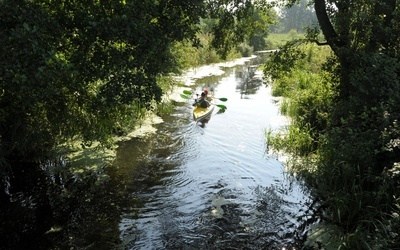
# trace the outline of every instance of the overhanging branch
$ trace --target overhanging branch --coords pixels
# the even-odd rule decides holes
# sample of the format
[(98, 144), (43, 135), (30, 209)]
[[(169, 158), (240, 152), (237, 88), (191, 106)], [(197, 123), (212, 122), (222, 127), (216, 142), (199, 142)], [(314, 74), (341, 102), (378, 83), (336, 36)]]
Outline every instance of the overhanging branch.
[(325, 0), (315, 0), (314, 5), (316, 13), (317, 18), (321, 29), (323, 33), (326, 40), (326, 44), (328, 44), (336, 54), (338, 48), (344, 45), (340, 40), (328, 16), (326, 8), (326, 4)]

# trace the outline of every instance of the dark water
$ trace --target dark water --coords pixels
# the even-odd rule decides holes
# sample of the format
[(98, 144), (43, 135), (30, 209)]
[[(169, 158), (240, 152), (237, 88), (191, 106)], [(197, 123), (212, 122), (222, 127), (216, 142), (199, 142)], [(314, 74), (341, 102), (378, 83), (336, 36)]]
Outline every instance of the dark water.
[(208, 123), (193, 123), (191, 103), (179, 101), (173, 114), (162, 117), (163, 122), (154, 126), (157, 132), (120, 143), (113, 167), (91, 169), (86, 174), (70, 173), (64, 161), (43, 163), (40, 168), (22, 164), (4, 183), (8, 183), (0, 194), (0, 249), (283, 249), (300, 248), (309, 215), (308, 210), (312, 200), (299, 184), (284, 172), (284, 165), (274, 157), (267, 154), (264, 131), (269, 128), (278, 129), (285, 125), (285, 118), (279, 115), (278, 107), (270, 94), (270, 90), (261, 81), (261, 77), (254, 66), (249, 62), (240, 66), (223, 68), (223, 74), (216, 76), (211, 75), (194, 80), (188, 79), (196, 84), (187, 88), (198, 92), (204, 88), (213, 89), (216, 97), (228, 97), (226, 113), (218, 113), (216, 109)]

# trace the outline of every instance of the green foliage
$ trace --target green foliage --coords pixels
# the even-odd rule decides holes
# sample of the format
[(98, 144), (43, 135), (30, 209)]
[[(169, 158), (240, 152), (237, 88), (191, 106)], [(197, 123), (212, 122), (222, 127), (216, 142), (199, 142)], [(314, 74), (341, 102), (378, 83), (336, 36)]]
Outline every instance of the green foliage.
[[(347, 98), (341, 97), (335, 103), (328, 132), (325, 136), (324, 145), (321, 149), (321, 166), (317, 172), (316, 179), (319, 192), (322, 196), (327, 196), (329, 192), (335, 192), (341, 196), (336, 195), (332, 200), (328, 199), (325, 201), (331, 209), (334, 222), (340, 219), (334, 211), (341, 208), (341, 219), (349, 232), (360, 230), (363, 236), (370, 231), (370, 227), (376, 228), (381, 234), (385, 232), (377, 222), (388, 224), (399, 223), (391, 220), (390, 214), (400, 210), (394, 206), (398, 204), (399, 190), (399, 176), (391, 174), (399, 161), (399, 148), (396, 142), (400, 136), (397, 121), (400, 116), (398, 109), (400, 101), (398, 89), (399, 83), (397, 75), (398, 63), (382, 54), (362, 54), (356, 57), (351, 72), (348, 76), (351, 83), (351, 96)], [(384, 247), (388, 247), (390, 234), (385, 233), (381, 239), (374, 237), (369, 244), (374, 244), (380, 240), (387, 241)], [(342, 200), (342, 206), (336, 204), (336, 200)], [(326, 182), (327, 176), (331, 176), (330, 181)], [(342, 93), (348, 93), (346, 88)], [(364, 221), (370, 223), (365, 226)], [(334, 174), (331, 170), (337, 170)]]
[(293, 40), (297, 39), (298, 35), (298, 32), (295, 30), (293, 29), (289, 31), (288, 34), (291, 40)]
[(267, 36), (269, 32), (271, 24), (275, 24), (277, 17), (276, 11), (270, 10), (266, 13), (261, 11), (260, 9), (256, 9), (253, 14), (253, 20), (252, 24), (254, 28), (253, 29), (253, 33), (249, 35), (250, 39), (249, 41), (249, 45), (252, 46), (255, 51), (262, 50), (266, 49), (266, 44), (265, 39)]
[[(1, 26), (1, 61), (2, 76), (0, 80), (2, 121), (1, 126), (1, 157), (16, 157), (29, 158), (40, 152), (45, 153), (56, 145), (70, 139), (81, 138), (85, 145), (97, 140), (108, 146), (115, 124), (131, 121), (142, 108), (150, 109), (153, 101), (159, 101), (162, 93), (156, 81), (156, 76), (170, 71), (177, 65), (171, 56), (169, 47), (172, 40), (180, 40), (186, 37), (192, 37), (196, 31), (190, 23), (184, 22), (185, 16), (190, 20), (200, 13), (200, 9), (186, 9), (192, 12), (185, 13), (181, 5), (158, 8), (156, 2), (131, 1), (127, 2), (113, 1), (107, 4), (86, 2), (65, 1), (57, 4), (47, 1), (24, 2), (2, 1)], [(140, 10), (149, 7), (162, 12), (144, 13)], [(167, 11), (171, 15), (165, 16), (162, 11)]]
[[(295, 126), (290, 126), (285, 129), (274, 134), (271, 130), (266, 132), (267, 140), (267, 145), (277, 152), (284, 152), (291, 155), (296, 156), (301, 156), (303, 157), (309, 154), (312, 150), (313, 139), (310, 135), (310, 131), (311, 129), (309, 125), (306, 125), (301, 127)], [(300, 158), (293, 157), (288, 161), (294, 161), (286, 163), (294, 166), (296, 161)]]
[(297, 41), (289, 43), (273, 55), (267, 65), (264, 71), (267, 76), (273, 68), (272, 94), (275, 96), (280, 96), (284, 98), (281, 103), (281, 113), (289, 117), (291, 122), (287, 128), (277, 134), (269, 133), (267, 140), (269, 146), (278, 151), (288, 153), (290, 157), (287, 163), (292, 172), (301, 171), (304, 166), (315, 165), (318, 155), (320, 139), (326, 129), (332, 102), (335, 96), (335, 87), (331, 82), (329, 75), (320, 72), (321, 64), (318, 68), (318, 62), (325, 60), (329, 54), (329, 50), (325, 50), (312, 45), (301, 44)]
[(253, 47), (252, 47), (249, 45), (242, 43), (241, 45), (236, 48), (242, 56), (247, 57), (251, 56), (253, 53)]
[[(318, 62), (313, 66), (314, 51), (304, 51), (306, 56), (299, 61), (295, 52), (285, 48), (283, 52), (290, 52), (286, 59), (278, 58), (275, 63), (288, 62), (291, 67), (273, 65), (267, 68), (278, 83), (279, 89), (274, 92), (290, 97), (284, 109), (289, 115), (294, 116), (293, 125), (298, 126), (297, 122), (317, 129), (317, 133), (308, 127), (300, 129), (314, 138), (319, 138), (316, 147), (309, 147), (314, 156), (312, 162), (304, 161), (296, 162), (298, 171), (319, 198), (325, 209), (324, 214), (325, 220), (339, 226), (342, 230), (338, 237), (341, 242), (341, 246), (347, 249), (388, 249), (398, 246), (400, 240), (397, 233), (399, 228), (399, 215), (400, 180), (397, 167), (400, 160), (399, 133), (398, 120), (400, 116), (398, 109), (400, 103), (399, 56), (397, 52), (399, 48), (399, 18), (396, 1), (341, 1), (336, 4), (336, 8), (326, 8), (326, 1), (314, 1), (316, 10), (326, 42), (335, 54), (328, 59), (323, 67)], [(318, 97), (307, 98), (308, 93), (295, 87), (296, 95), (291, 95), (293, 87), (292, 82), (296, 82), (296, 86), (302, 86), (308, 71), (314, 72), (322, 69), (326, 71), (325, 81), (330, 87), (330, 105), (323, 116), (315, 116), (309, 111), (315, 109), (319, 112)], [(318, 30), (310, 28), (306, 37), (310, 41), (321, 41)], [(303, 70), (303, 76), (296, 74), (296, 80), (280, 83), (292, 75), (298, 69)], [(319, 126), (315, 123), (303, 123), (312, 120), (325, 122)], [(298, 141), (302, 138), (301, 133), (297, 133)], [(293, 63), (295, 57), (300, 64)], [(292, 149), (292, 153), (303, 153)], [(299, 106), (292, 106), (292, 102)]]
[(268, 139), (268, 144), (275, 150), (287, 153), (291, 156), (287, 163), (292, 172), (299, 171), (305, 166), (309, 166), (309, 164), (315, 164), (316, 156), (320, 142), (320, 138), (327, 126), (328, 116), (334, 96), (333, 88), (322, 75), (307, 73), (301, 70), (294, 70), (290, 75), (275, 81), (272, 86), (274, 95), (279, 94), (285, 98), (282, 103), (281, 108), (281, 112), (291, 118), (291, 124), (287, 128), (273, 136)]
[[(213, 35), (208, 33), (200, 33), (196, 36), (198, 37), (199, 45), (196, 47), (194, 47), (193, 43), (188, 41), (179, 42), (175, 43), (172, 49), (172, 53), (177, 60), (179, 67), (179, 69), (186, 69), (191, 67), (195, 67), (208, 64), (221, 62), (225, 60), (219, 55), (216, 49), (211, 46), (211, 43), (213, 39)], [(231, 51), (227, 52), (226, 59), (238, 58), (242, 56), (239, 49), (232, 48)]]
[[(399, 240), (397, 233), (400, 225), (398, 216), (399, 208), (391, 205), (398, 203), (391, 194), (395, 187), (396, 182), (388, 175), (376, 175), (371, 172), (366, 174), (363, 166), (354, 167), (354, 165), (343, 162), (334, 161), (329, 163), (329, 166), (317, 167), (314, 172), (303, 172), (303, 177), (305, 177), (309, 184), (313, 183), (315, 190), (327, 208), (323, 215), (323, 219), (340, 227), (341, 229), (334, 232), (337, 238), (328, 240), (322, 244), (329, 244), (331, 241), (338, 240), (345, 249), (389, 249), (391, 245)], [(376, 185), (371, 185), (372, 181)]]
[[(277, 74), (272, 74), (275, 80), (272, 85), (272, 94), (275, 96), (281, 96), (285, 98), (281, 107), (281, 112), (290, 117), (292, 122), (291, 127), (287, 133), (288, 137), (279, 137), (279, 140), (284, 140), (283, 145), (290, 147), (283, 151), (290, 152), (293, 156), (298, 155), (303, 157), (315, 152), (318, 148), (320, 135), (325, 131), (332, 101), (335, 96), (334, 87), (331, 83), (328, 75), (314, 72), (318, 72), (318, 62), (325, 59), (329, 53), (329, 50), (325, 51), (315, 46), (309, 45), (303, 45), (291, 47), (294, 44), (287, 44), (285, 48), (272, 56), (271, 61), (267, 62), (267, 66), (264, 71), (268, 75), (272, 67)], [(303, 143), (292, 143), (297, 140), (292, 138), (297, 138)], [(304, 143), (310, 143), (306, 147)], [(310, 138), (305, 140), (306, 135)], [(292, 67), (287, 67), (287, 65), (292, 65)]]
[[(308, 70), (318, 68), (314, 62), (320, 61), (318, 54), (303, 46), (303, 52), (308, 55), (295, 63), (292, 69), (273, 82), (273, 93), (286, 97), (280, 110), (291, 118), (291, 124), (288, 129), (275, 135), (270, 132), (267, 140), (269, 145), (275, 149), (288, 153), (292, 156), (287, 162), (291, 169), (302, 176), (327, 208), (324, 214), (324, 219), (338, 225), (344, 229), (339, 238), (344, 246), (370, 248), (387, 248), (397, 240), (394, 228), (399, 228), (399, 220), (390, 218), (392, 213), (399, 213), (398, 203), (400, 178), (395, 169), (399, 160), (399, 131), (398, 118), (400, 114), (397, 107), (400, 103), (398, 78), (396, 76), (397, 62), (381, 54), (360, 54), (353, 63), (352, 74), (348, 76), (351, 82), (351, 98), (345, 99), (338, 94), (338, 85), (334, 83), (337, 78), (324, 73), (315, 74)], [(327, 64), (324, 68), (330, 68)]]
[(270, 76), (274, 80), (289, 74), (295, 66), (297, 62), (305, 58), (305, 53), (299, 49), (297, 40), (288, 42), (288, 43), (279, 48), (278, 53), (274, 53), (271, 57), (266, 63), (264, 67), (264, 74)]
[(255, 2), (254, 4), (250, 1), (234, 2), (234, 8), (228, 7), (230, 4), (223, 0), (221, 1), (213, 1), (210, 5), (210, 9), (209, 13), (211, 18), (217, 18), (217, 22), (213, 24), (212, 31), (214, 35), (211, 45), (217, 49), (220, 56), (224, 59), (227, 57), (229, 51), (234, 48), (243, 41), (245, 41), (253, 37), (260, 36), (264, 36), (266, 33), (270, 24), (274, 23), (274, 18), (276, 14), (272, 9), (272, 5), (260, 2), (261, 3)]
[(298, 1), (296, 0), (297, 4), (292, 4), (285, 6), (281, 9), (281, 14), (278, 23), (272, 27), (272, 31), (278, 33), (284, 33), (289, 32), (292, 30), (298, 32), (303, 32), (305, 28), (312, 25), (318, 23), (316, 18), (314, 9), (309, 0), (304, 0)]
[[(1, 46), (0, 79), (0, 162), (4, 163), (8, 159), (31, 159), (45, 155), (57, 145), (70, 140), (82, 140), (85, 146), (97, 141), (106, 146), (111, 145), (113, 133), (123, 130), (148, 110), (152, 110), (161, 99), (165, 87), (159, 77), (178, 70), (184, 67), (219, 61), (216, 50), (210, 49), (208, 45), (214, 40), (215, 47), (220, 48), (224, 56), (228, 56), (231, 48), (243, 41), (250, 30), (245, 24), (251, 20), (254, 6), (249, 1), (234, 10), (223, 8), (225, 2), (185, 1), (166, 2), (162, 1), (74, 1), (0, 1), (0, 40)], [(201, 49), (196, 54), (191, 46), (196, 46)], [(218, 31), (210, 36), (209, 30)], [(200, 20), (206, 25), (199, 26)], [(224, 41), (228, 42), (229, 46), (223, 45)], [(205, 46), (199, 47), (201, 41)], [(203, 33), (197, 33), (202, 28)]]
[(278, 80), (278, 83), (284, 77), (290, 76), (292, 70), (297, 69), (306, 71), (310, 71), (313, 73), (320, 71), (322, 63), (325, 62), (330, 55), (330, 50), (326, 47), (322, 48), (311, 44), (305, 44), (303, 39), (298, 40), (290, 40), (280, 47), (278, 48), (277, 52), (273, 53), (269, 60), (266, 63), (264, 67), (264, 74), (272, 78), (272, 80)]
[(273, 44), (275, 45), (268, 48), (270, 49), (277, 49), (278, 47), (282, 47), (286, 42), (290, 41), (290, 39), (287, 33), (270, 33), (266, 39), (267, 41), (267, 43)]

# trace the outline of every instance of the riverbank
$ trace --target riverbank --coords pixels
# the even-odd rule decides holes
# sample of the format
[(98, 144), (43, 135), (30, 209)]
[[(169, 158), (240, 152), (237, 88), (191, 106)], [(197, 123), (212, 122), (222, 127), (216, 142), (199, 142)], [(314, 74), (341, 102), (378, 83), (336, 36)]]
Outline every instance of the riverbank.
[[(154, 112), (147, 112), (142, 120), (139, 121), (135, 128), (125, 135), (114, 137), (115, 145), (110, 148), (100, 148), (98, 144), (94, 144), (90, 147), (81, 148), (80, 142), (61, 146), (60, 151), (66, 154), (66, 159), (71, 165), (74, 173), (81, 173), (86, 170), (96, 171), (101, 167), (105, 165), (110, 165), (115, 159), (119, 141), (120, 142), (127, 141), (136, 138), (146, 137), (146, 136), (157, 133), (155, 125), (163, 123), (163, 119), (155, 114)], [(240, 65), (242, 65), (258, 56), (254, 55), (250, 57), (244, 57), (234, 60), (226, 62), (216, 63), (199, 67), (191, 68), (179, 75), (172, 78), (178, 83), (168, 95), (164, 95), (162, 99), (165, 102), (184, 102), (180, 95), (185, 89), (191, 89), (196, 84), (196, 80), (209, 76), (219, 76), (225, 73), (221, 68), (231, 68)]]
[(136, 203), (125, 206), (120, 224), (122, 239), (120, 248), (143, 249), (166, 248), (170, 249), (181, 248), (206, 249), (227, 248), (254, 249), (279, 249), (297, 246), (296, 230), (306, 218), (302, 215), (308, 208), (309, 198), (293, 179), (285, 175), (283, 164), (266, 154), (263, 129), (270, 126), (277, 129), (282, 126), (283, 117), (279, 114), (277, 105), (271, 98), (269, 87), (265, 86), (258, 68), (253, 61), (231, 69), (221, 67), (226, 73), (217, 77), (212, 77), (200, 70), (204, 76), (189, 87), (182, 85), (196, 93), (205, 88), (214, 89), (215, 95), (228, 98), (228, 111), (223, 113), (215, 112), (207, 124), (194, 126), (191, 120), (191, 103), (179, 103), (173, 114), (164, 117), (165, 121), (157, 126), (157, 136), (150, 136), (144, 140), (133, 139), (120, 145), (116, 163), (117, 171), (122, 173), (118, 179), (127, 189), (127, 196)]

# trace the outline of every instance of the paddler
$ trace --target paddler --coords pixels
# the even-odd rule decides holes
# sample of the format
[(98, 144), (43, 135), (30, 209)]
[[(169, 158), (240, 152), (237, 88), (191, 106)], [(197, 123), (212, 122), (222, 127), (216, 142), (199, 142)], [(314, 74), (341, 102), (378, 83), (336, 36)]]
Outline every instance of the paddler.
[(203, 91), (201, 94), (200, 98), (198, 100), (197, 99), (193, 105), (194, 106), (200, 107), (202, 108), (206, 108), (210, 106), (210, 104), (206, 99), (207, 94)]

